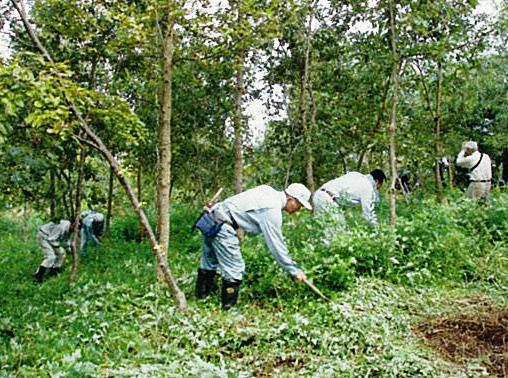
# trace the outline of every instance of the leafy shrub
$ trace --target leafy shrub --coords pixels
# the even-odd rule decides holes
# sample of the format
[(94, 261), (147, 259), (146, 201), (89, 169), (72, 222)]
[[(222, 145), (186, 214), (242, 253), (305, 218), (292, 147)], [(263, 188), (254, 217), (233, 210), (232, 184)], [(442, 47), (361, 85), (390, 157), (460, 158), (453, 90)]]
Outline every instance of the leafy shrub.
[[(367, 225), (361, 218), (349, 216), (347, 229), (343, 230), (335, 226), (324, 218), (315, 218), (311, 214), (302, 212), (285, 220), (284, 233), (291, 255), (314, 283), (328, 294), (345, 290), (360, 276), (372, 276), (408, 285), (418, 285), (485, 280), (506, 283), (507, 259), (503, 254), (506, 244), (502, 236), (508, 228), (508, 214), (504, 199), (495, 199), (490, 206), (481, 206), (469, 201), (462, 201), (449, 205), (439, 205), (429, 199), (419, 203), (401, 204), (397, 227), (394, 231), (388, 226), (386, 219), (381, 219), (379, 226), (374, 228)], [(245, 278), (251, 298), (267, 300), (282, 295), (303, 295), (304, 291), (299, 289), (277, 265), (264, 244), (262, 237), (248, 237), (242, 248), (247, 272)], [(506, 267), (496, 270), (495, 265)]]
[[(119, 216), (113, 216), (111, 224), (111, 238), (115, 240), (121, 240), (141, 242), (141, 237), (143, 233), (140, 229), (140, 225), (139, 218), (136, 213), (132, 210), (126, 214)], [(145, 208), (144, 211), (148, 218), (153, 230), (155, 230), (156, 219), (155, 212), (152, 208)]]

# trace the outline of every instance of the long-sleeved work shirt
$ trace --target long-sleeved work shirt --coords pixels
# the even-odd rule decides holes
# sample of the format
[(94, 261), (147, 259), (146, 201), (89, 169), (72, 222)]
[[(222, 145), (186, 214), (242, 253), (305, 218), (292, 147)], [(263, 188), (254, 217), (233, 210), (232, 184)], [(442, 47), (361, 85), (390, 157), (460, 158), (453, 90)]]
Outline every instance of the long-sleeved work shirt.
[(360, 204), (362, 208), (362, 212), (366, 220), (372, 225), (377, 225), (377, 217), (375, 211), (375, 206), (379, 201), (379, 194), (376, 188), (376, 182), (370, 174), (365, 175), (358, 172), (349, 172), (347, 174), (332, 180), (324, 184), (319, 190), (324, 190), (328, 193), (333, 195), (335, 202), (339, 205), (347, 205), (351, 206)]
[(100, 236), (104, 232), (105, 222), (104, 224), (105, 219), (103, 214), (96, 212), (92, 212), (85, 216), (83, 220), (83, 225), (88, 226), (86, 227), (91, 227), (95, 224), (94, 223), (98, 225), (97, 229), (93, 229), (94, 233), (94, 234), (98, 234)]
[[(474, 170), (469, 173), (469, 177), (471, 181), (490, 181), (492, 177), (492, 166), (490, 157), (484, 153), (482, 159), (480, 163)], [(458, 155), (456, 160), (456, 164), (461, 167), (469, 169), (473, 168), (478, 162), (480, 159), (481, 153), (478, 151), (473, 152), (470, 156), (465, 156), (465, 150), (462, 150)]]
[(51, 244), (56, 246), (63, 242), (67, 241), (69, 237), (70, 233), (70, 222), (66, 220), (62, 220), (58, 225), (52, 222), (46, 224), (40, 227), (39, 230), (43, 235), (46, 240)]
[(263, 234), (265, 242), (271, 253), (277, 262), (284, 270), (293, 275), (302, 272), (290, 256), (282, 232), (282, 210), (286, 204), (287, 198), (285, 193), (278, 191), (267, 185), (262, 185), (233, 196), (227, 199), (221, 204), (230, 214), (238, 226), (248, 233), (255, 234)]

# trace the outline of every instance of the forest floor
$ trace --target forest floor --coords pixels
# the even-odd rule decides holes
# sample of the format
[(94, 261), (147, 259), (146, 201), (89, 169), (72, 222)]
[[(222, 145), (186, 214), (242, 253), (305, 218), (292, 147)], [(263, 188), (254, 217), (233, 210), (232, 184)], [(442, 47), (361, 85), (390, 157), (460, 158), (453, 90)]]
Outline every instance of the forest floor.
[(430, 319), (418, 324), (413, 328), (416, 335), (425, 339), (428, 345), (435, 349), (445, 358), (459, 365), (463, 365), (472, 359), (479, 359), (486, 367), (489, 373), (495, 376), (508, 377), (508, 308), (501, 307), (493, 303), (489, 297), (476, 297), (464, 298), (462, 312)]
[[(409, 283), (367, 274), (350, 276), (346, 289), (334, 290), (325, 285), (325, 271), (308, 269), (310, 277), (331, 299), (330, 303), (323, 302), (304, 286), (292, 282), (273, 262), (268, 252), (259, 248), (263, 240), (249, 239), (243, 247), (247, 269), (263, 270), (257, 274), (248, 274), (243, 282), (238, 307), (228, 312), (221, 311), (219, 294), (204, 301), (197, 301), (192, 293), (199, 256), (199, 235), (190, 235), (186, 222), (176, 215), (173, 238), (182, 241), (173, 245), (171, 266), (188, 300), (189, 308), (184, 314), (176, 311), (169, 289), (155, 282), (155, 264), (147, 243), (130, 240), (125, 220), (118, 220), (111, 238), (82, 258), (77, 281), (71, 285), (68, 281), (70, 258), (65, 272), (38, 285), (32, 284), (32, 276), (42, 258), (34, 236), (40, 219), (32, 218), (27, 222), (6, 218), (1, 221), (0, 238), (0, 377), (295, 377), (503, 377), (508, 375), (508, 288), (505, 277), (508, 256), (503, 239), (486, 253), (497, 258), (485, 279), (471, 279), (460, 281), (430, 279), (424, 283)], [(295, 252), (297, 260), (309, 265), (301, 252)], [(487, 268), (475, 263), (474, 269), (485, 273)]]

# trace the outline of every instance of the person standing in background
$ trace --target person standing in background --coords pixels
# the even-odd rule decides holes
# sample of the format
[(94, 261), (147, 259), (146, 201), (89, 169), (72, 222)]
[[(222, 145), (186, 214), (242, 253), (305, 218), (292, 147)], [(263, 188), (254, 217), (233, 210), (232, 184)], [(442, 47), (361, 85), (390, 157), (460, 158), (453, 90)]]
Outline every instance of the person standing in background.
[(490, 157), (486, 154), (478, 151), (477, 143), (473, 141), (470, 141), (463, 143), (462, 148), (456, 160), (456, 164), (460, 167), (469, 169), (469, 185), (466, 194), (466, 198), (487, 199), (491, 189), (492, 171), (492, 166)]

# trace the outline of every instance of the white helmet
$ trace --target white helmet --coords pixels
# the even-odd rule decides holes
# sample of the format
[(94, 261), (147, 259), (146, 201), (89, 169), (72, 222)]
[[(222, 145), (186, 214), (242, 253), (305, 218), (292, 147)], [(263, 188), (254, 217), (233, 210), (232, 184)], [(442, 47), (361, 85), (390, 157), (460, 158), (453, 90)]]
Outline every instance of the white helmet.
[(312, 205), (310, 204), (311, 192), (307, 187), (302, 184), (298, 183), (293, 183), (288, 186), (285, 191), (286, 194), (296, 199), (308, 210), (312, 210)]
[(69, 232), (70, 227), (71, 223), (70, 221), (61, 219), (63, 220), (60, 220), (59, 225), (60, 226), (64, 229), (65, 233)]
[(472, 141), (468, 141), (463, 143), (462, 148), (464, 149), (468, 148), (474, 151), (476, 151), (478, 150), (478, 146), (476, 142)]

